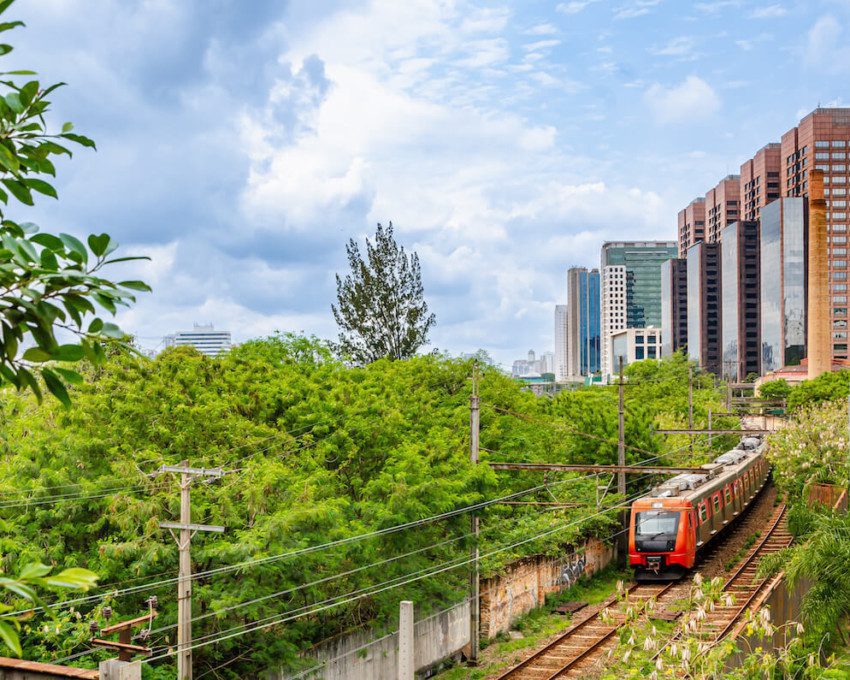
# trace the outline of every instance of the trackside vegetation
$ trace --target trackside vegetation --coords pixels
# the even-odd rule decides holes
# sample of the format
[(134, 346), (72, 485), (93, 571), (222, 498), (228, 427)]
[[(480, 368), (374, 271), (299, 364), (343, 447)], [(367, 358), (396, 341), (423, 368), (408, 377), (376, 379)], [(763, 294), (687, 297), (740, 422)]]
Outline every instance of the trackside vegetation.
[[(82, 363), (83, 383), (71, 388), (72, 410), (13, 391), (1, 392), (0, 547), (6, 569), (14, 573), (21, 564), (37, 562), (89, 568), (101, 577), (95, 598), (57, 609), (55, 623), (24, 622), (22, 636), (25, 658), (51, 660), (86, 651), (90, 620), (104, 625), (103, 606), (112, 607), (114, 620), (139, 616), (149, 595), (158, 595), (160, 612), (149, 645), (165, 652), (174, 641), (176, 549), (158, 523), (178, 516), (178, 486), (157, 468), (186, 459), (194, 466), (221, 466), (229, 475), (193, 489), (192, 521), (226, 526), (224, 535), (197, 536), (192, 551), (195, 572), (225, 569), (197, 581), (194, 591), (195, 635), (214, 638), (234, 629), (240, 635), (195, 650), (197, 672), (217, 668), (218, 677), (242, 678), (249, 669), (299, 666), (298, 653), (322, 639), (364, 626), (380, 631), (392, 626), (399, 598), (413, 599), (423, 614), (454, 604), (466, 595), (469, 514), (431, 521), (432, 516), (534, 488), (516, 499), (577, 503), (575, 509), (495, 504), (482, 508), (482, 574), (493, 574), (513, 559), (532, 554), (556, 554), (590, 534), (604, 539), (615, 531), (615, 514), (603, 509), (617, 500), (609, 495), (597, 511), (597, 479), (567, 474), (499, 472), (469, 462), (469, 408), (472, 362), (432, 355), (353, 367), (336, 360), (324, 342), (309, 337), (278, 335), (242, 345), (213, 360), (189, 348), (171, 348), (152, 361), (116, 351), (98, 366)], [(480, 377), (482, 461), (616, 462), (616, 388), (594, 388), (539, 399), (493, 368)], [(679, 443), (669, 444), (652, 431), (659, 423), (682, 426), (687, 418), (687, 363), (682, 357), (633, 369), (626, 399), (627, 460), (682, 463), (689, 454)], [(700, 378), (696, 391), (696, 420), (703, 423), (708, 405), (720, 409), (720, 395), (710, 380)], [(297, 617), (262, 630), (246, 631), (241, 626), (288, 615)], [(147, 673), (174, 677), (166, 658)], [(412, 574), (419, 577), (402, 587), (371, 593), (373, 587), (409, 580)], [(93, 666), (102, 651), (76, 658), (74, 664)], [(415, 526), (362, 539), (357, 537), (408, 523)], [(631, 480), (629, 494), (645, 488), (652, 479)], [(343, 600), (320, 612), (313, 605), (339, 597)], [(428, 578), (428, 570), (459, 565)], [(313, 549), (336, 540), (344, 543), (320, 550)], [(695, 456), (709, 455), (698, 441)]]

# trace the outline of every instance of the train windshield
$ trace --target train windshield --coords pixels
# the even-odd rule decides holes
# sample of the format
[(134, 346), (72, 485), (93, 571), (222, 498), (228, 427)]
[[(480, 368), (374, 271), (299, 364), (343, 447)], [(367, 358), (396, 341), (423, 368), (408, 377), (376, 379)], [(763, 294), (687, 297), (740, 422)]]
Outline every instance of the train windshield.
[(651, 510), (636, 513), (635, 530), (635, 535), (640, 538), (675, 537), (677, 533), (680, 514), (679, 512), (655, 510)]

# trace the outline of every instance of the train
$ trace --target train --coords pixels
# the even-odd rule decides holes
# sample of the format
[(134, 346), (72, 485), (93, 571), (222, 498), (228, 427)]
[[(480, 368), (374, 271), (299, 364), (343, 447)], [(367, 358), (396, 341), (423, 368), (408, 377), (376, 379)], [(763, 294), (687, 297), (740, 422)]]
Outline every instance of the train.
[(760, 436), (744, 436), (735, 448), (722, 454), (701, 468), (704, 472), (679, 474), (651, 489), (648, 494), (634, 501), (631, 507), (629, 527), (629, 562), (638, 581), (659, 581), (679, 579), (693, 567), (698, 554), (714, 541), (750, 505), (767, 482), (769, 467), (764, 455), (765, 444)]

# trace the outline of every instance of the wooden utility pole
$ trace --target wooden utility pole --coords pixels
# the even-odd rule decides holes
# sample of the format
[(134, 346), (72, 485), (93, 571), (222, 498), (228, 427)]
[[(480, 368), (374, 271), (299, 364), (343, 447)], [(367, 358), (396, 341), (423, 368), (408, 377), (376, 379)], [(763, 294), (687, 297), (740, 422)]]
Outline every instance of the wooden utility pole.
[[(694, 430), (693, 419), (693, 367), (689, 363), (688, 378), (688, 430)], [(690, 435), (689, 440), (689, 452), (692, 458), (693, 454), (693, 435)]]
[[(624, 416), (624, 374), (623, 357), (619, 356), (618, 409), (618, 466), (625, 466), (625, 439)], [(618, 473), (618, 493), (622, 495), (626, 494), (626, 486), (625, 473), (622, 471)]]
[[(473, 666), (478, 666), (480, 629), (480, 595), (479, 572), (479, 519), (477, 513), (473, 511), (471, 515), (471, 524), (472, 544), (470, 550), (471, 569), (469, 586), (470, 596), (470, 650), (468, 665)], [(480, 408), (478, 390), (477, 364), (473, 364), (472, 393), (470, 399), (470, 459), (474, 466), (479, 462)]]
[(708, 447), (710, 451), (712, 446), (713, 441), (712, 428), (712, 409), (708, 407), (708, 419), (707, 423), (708, 435)]
[[(625, 470), (621, 469), (625, 466), (625, 419), (624, 396), (624, 363), (622, 354), (619, 358), (618, 411), (618, 466), (622, 467), (618, 473), (618, 480), (617, 487), (618, 493), (621, 497), (625, 497), (626, 493), (626, 481)], [(621, 560), (627, 554), (628, 538), (627, 534), (621, 532), (619, 541)], [(625, 529), (627, 525), (627, 512), (623, 511), (621, 514), (621, 520), (622, 528)]]
[[(193, 480), (198, 477), (220, 478), (223, 474), (222, 468), (206, 469), (189, 467), (188, 461), (184, 460), (177, 466), (161, 466), (160, 472), (179, 473), (181, 497), (180, 512), (180, 522), (161, 522), (159, 527), (168, 529), (177, 544), (179, 553), (177, 652), (178, 668), (178, 680), (192, 680), (192, 609), (191, 605), (192, 585), (192, 568), (190, 550), (192, 536), (198, 531), (222, 533), (225, 527), (191, 523), (191, 507), (190, 490)], [(175, 529), (180, 534), (174, 534)]]

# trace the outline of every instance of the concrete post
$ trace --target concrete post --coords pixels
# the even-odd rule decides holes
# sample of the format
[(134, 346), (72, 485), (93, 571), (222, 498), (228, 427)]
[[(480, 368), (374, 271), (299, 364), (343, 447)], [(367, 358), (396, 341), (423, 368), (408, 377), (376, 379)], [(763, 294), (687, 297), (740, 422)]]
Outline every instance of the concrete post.
[(808, 300), (807, 309), (808, 379), (812, 379), (832, 369), (832, 346), (830, 322), (829, 274), (827, 264), (828, 247), (826, 217), (826, 203), (824, 195), (823, 174), (822, 170), (812, 169), (809, 176), (809, 218), (808, 251)]
[(412, 601), (401, 601), (399, 613), (398, 652), (398, 680), (414, 680), (415, 669), (414, 656), (414, 614)]
[(141, 680), (142, 675), (141, 670), (141, 664), (137, 662), (126, 662), (113, 659), (100, 662), (98, 670), (100, 680)]

